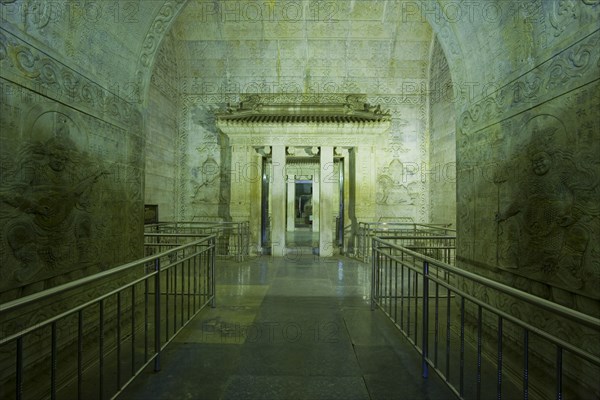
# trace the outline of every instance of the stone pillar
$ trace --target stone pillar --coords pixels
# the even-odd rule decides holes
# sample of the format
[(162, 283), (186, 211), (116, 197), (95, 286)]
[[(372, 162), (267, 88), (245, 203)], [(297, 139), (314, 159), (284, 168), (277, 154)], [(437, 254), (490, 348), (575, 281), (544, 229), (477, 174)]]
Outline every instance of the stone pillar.
[(375, 206), (376, 202), (377, 180), (375, 166), (375, 159), (374, 148), (371, 146), (360, 146), (354, 149), (356, 157), (356, 166), (355, 176), (356, 180), (355, 205), (355, 210), (357, 222), (372, 222), (377, 220)]
[(320, 172), (316, 168), (313, 176), (312, 193), (312, 232), (319, 232), (319, 228), (320, 228), (319, 224), (320, 218), (319, 210), (320, 210), (319, 204), (320, 200)]
[(285, 246), (286, 222), (285, 218), (286, 210), (286, 180), (285, 167), (286, 159), (285, 146), (281, 145), (276, 145), (272, 147), (272, 175), (271, 208), (272, 221), (271, 219), (271, 235), (272, 255), (277, 256), (285, 256)]
[(289, 173), (287, 176), (287, 231), (290, 232), (295, 230), (295, 221), (296, 209), (295, 204), (296, 206), (295, 197), (295, 175)]
[(258, 193), (254, 193), (251, 189), (252, 185), (252, 176), (256, 175), (256, 172), (250, 170), (252, 156), (253, 150), (247, 146), (235, 145), (231, 145), (231, 152), (230, 185), (230, 215), (233, 222), (244, 221), (248, 221), (250, 217), (250, 204), (260, 200)]
[[(348, 149), (342, 148), (336, 148), (336, 154), (343, 156), (343, 165), (339, 166), (343, 169), (343, 202), (344, 206), (342, 223), (344, 227), (350, 226), (352, 222), (349, 211), (350, 187), (350, 170), (349, 153)], [(348, 254), (348, 236), (349, 232), (344, 231), (344, 238), (343, 243), (342, 250), (344, 254)]]
[(333, 160), (333, 147), (329, 146), (322, 146), (320, 153), (320, 208), (319, 212), (320, 216), (319, 223), (319, 255), (322, 257), (328, 257), (333, 255), (333, 222), (332, 224), (333, 206), (332, 202), (334, 185), (332, 180), (327, 178), (332, 172), (334, 167)]
[(251, 183), (250, 202), (250, 222), (249, 226), (250, 232), (250, 240), (251, 252), (254, 254), (260, 252), (261, 248), (261, 225), (262, 203), (262, 166), (263, 154), (267, 154), (266, 151), (270, 152), (270, 147), (259, 150), (255, 149), (251, 153), (251, 161), (244, 176)]

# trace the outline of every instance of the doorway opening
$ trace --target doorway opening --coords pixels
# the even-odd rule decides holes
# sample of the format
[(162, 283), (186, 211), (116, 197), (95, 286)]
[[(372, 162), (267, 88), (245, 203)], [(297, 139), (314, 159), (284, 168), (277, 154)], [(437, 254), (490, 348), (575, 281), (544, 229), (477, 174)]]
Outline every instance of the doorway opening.
[(295, 229), (308, 229), (312, 227), (313, 219), (313, 207), (312, 203), (313, 189), (313, 180), (295, 180), (295, 189), (294, 210), (295, 208), (294, 225)]
[(319, 241), (318, 218), (315, 218), (315, 212), (319, 212), (314, 206), (314, 182), (312, 177), (294, 175), (289, 178), (293, 180), (289, 183), (288, 197), (287, 201), (289, 206), (287, 212), (288, 228), (286, 234), (286, 246), (289, 252), (301, 254), (317, 254), (319, 246)]

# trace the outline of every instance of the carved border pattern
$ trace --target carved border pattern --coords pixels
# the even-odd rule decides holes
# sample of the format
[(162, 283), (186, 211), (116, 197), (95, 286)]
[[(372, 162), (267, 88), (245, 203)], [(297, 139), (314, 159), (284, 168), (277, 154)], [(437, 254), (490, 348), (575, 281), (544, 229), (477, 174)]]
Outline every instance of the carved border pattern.
[(152, 66), (155, 55), (159, 48), (162, 41), (175, 18), (187, 2), (187, 0), (167, 0), (158, 13), (145, 36), (138, 61), (136, 71), (136, 77), (139, 88), (139, 101), (142, 102), (146, 99), (147, 92), (152, 71)]
[(176, 217), (180, 220), (186, 220), (187, 216), (188, 190), (187, 180), (186, 176), (188, 167), (188, 152), (189, 130), (190, 111), (193, 104), (193, 100), (186, 96), (181, 97), (179, 121), (179, 132), (177, 140), (177, 151), (178, 169), (176, 179), (176, 184), (175, 201), (177, 202)]
[(13, 79), (20, 84), (35, 92), (66, 104), (72, 108), (83, 111), (102, 119), (108, 119), (123, 127), (140, 124), (141, 114), (128, 102), (79, 73), (75, 71), (5, 30), (0, 28), (0, 69), (4, 77)]
[[(429, 145), (429, 123), (428, 114), (429, 110), (427, 101), (422, 101), (419, 105), (419, 122), (420, 126), (419, 133), (419, 138), (420, 156), (421, 160), (427, 160), (430, 152)], [(429, 221), (430, 210), (429, 203), (429, 185), (424, 182), (421, 182), (419, 190), (420, 190), (420, 203), (418, 206), (420, 221)], [(429, 61), (423, 61), (421, 65), (421, 72), (423, 77), (427, 76), (428, 67)]]
[(597, 78), (600, 71), (600, 32), (596, 31), (595, 33), (564, 50), (555, 57), (547, 61), (473, 105), (460, 116), (459, 125), (460, 123), (459, 134), (468, 136), (488, 125), (499, 122), (500, 118), (506, 118), (509, 111), (513, 115), (534, 105), (541, 104), (555, 97), (557, 92), (553, 89), (558, 89), (563, 93), (582, 84), (587, 83)]
[[(450, 23), (447, 18), (430, 18), (431, 14), (427, 14), (426, 17), (433, 30), (437, 37), (446, 57), (451, 74), (452, 82), (464, 82), (468, 80), (464, 75), (466, 68), (465, 70), (463, 51)], [(466, 101), (463, 96), (459, 96), (457, 101), (462, 102)], [(427, 4), (429, 0), (421, 0), (421, 3)], [(436, 2), (440, 4), (440, 0)]]

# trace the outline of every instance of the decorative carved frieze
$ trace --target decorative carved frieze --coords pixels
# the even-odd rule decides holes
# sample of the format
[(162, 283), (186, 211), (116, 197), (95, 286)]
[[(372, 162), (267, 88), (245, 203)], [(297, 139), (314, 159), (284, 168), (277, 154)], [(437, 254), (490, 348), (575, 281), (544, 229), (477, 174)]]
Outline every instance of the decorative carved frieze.
[(484, 127), (529, 108), (533, 105), (542, 103), (556, 96), (558, 90), (563, 93), (596, 79), (600, 73), (600, 32), (596, 31), (595, 33), (569, 47), (551, 59), (546, 61), (514, 81), (473, 105), (460, 116), (459, 125), (460, 134), (468, 136)]
[(141, 116), (135, 106), (126, 99), (120, 97), (109, 89), (104, 88), (85, 76), (75, 71), (0, 27), (0, 69), (2, 76), (42, 95), (56, 100), (102, 119), (107, 119), (123, 127), (141, 124)]
[(165, 34), (169, 29), (175, 18), (186, 3), (186, 0), (167, 0), (158, 13), (145, 36), (138, 61), (135, 75), (137, 80), (137, 93), (139, 97), (137, 100), (142, 103), (147, 97), (148, 84), (153, 71), (152, 66), (155, 54), (158, 50)]

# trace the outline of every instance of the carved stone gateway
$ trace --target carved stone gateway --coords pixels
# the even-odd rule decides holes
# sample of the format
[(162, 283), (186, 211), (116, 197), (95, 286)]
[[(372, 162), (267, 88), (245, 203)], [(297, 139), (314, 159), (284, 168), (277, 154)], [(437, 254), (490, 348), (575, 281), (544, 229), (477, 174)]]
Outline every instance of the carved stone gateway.
[[(335, 180), (327, 178), (333, 174), (334, 158), (344, 159), (344, 170), (348, 170), (349, 157), (342, 157), (345, 149), (352, 149), (357, 157), (365, 159), (353, 166), (369, 163), (369, 170), (375, 170), (375, 159), (369, 156), (373, 147), (381, 145), (391, 124), (391, 117), (378, 106), (372, 106), (366, 103), (364, 95), (341, 95), (328, 94), (329, 103), (317, 102), (308, 95), (257, 95), (245, 96), (237, 107), (228, 106), (225, 112), (217, 114), (217, 127), (227, 136), (232, 147), (232, 165), (245, 164), (262, 165), (262, 158), (269, 158), (272, 164), (271, 221), (272, 254), (284, 256), (286, 249), (285, 237), (286, 227), (286, 196), (289, 171), (286, 164), (286, 157), (318, 157), (319, 169), (310, 175), (316, 178), (314, 190), (318, 195), (314, 205), (314, 223), (318, 224), (319, 238), (319, 255), (330, 257), (333, 253), (333, 230), (336, 211), (332, 201)], [(260, 184), (257, 180), (236, 179), (232, 174), (230, 210), (233, 218), (250, 219), (252, 232), (260, 231), (260, 209), (255, 208), (261, 203)], [(373, 209), (375, 202), (360, 198), (375, 192), (367, 188), (373, 183), (352, 171), (351, 175), (356, 177), (351, 184), (362, 187), (352, 199), (346, 190), (344, 203), (363, 203)], [(364, 210), (366, 219), (374, 210)], [(255, 152), (251, 149), (263, 149), (267, 147), (268, 151)], [(253, 235), (253, 240), (259, 248), (257, 235)], [(345, 215), (344, 227), (351, 222)], [(334, 156), (334, 147), (338, 150)], [(291, 96), (295, 101), (290, 103)], [(248, 202), (248, 192), (251, 196)]]

